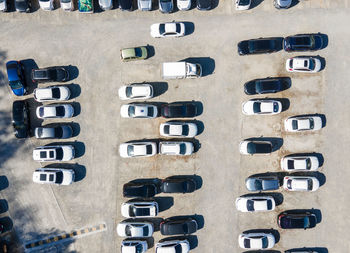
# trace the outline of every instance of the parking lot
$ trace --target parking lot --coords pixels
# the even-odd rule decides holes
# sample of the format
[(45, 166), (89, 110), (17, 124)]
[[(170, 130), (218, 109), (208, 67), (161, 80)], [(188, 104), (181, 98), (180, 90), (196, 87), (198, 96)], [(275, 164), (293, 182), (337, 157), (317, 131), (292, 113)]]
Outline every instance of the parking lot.
[[(86, 15), (77, 12), (65, 13), (60, 8), (52, 12), (36, 11), (30, 14), (0, 13), (0, 193), (0, 198), (6, 200), (8, 207), (1, 215), (12, 220), (3, 236), (15, 232), (21, 244), (104, 223), (107, 230), (49, 246), (49, 252), (119, 252), (122, 239), (116, 233), (116, 225), (124, 219), (120, 213), (120, 205), (128, 199), (122, 197), (122, 185), (137, 178), (163, 178), (174, 175), (198, 175), (202, 187), (193, 193), (182, 195), (156, 195), (164, 210), (158, 214), (160, 218), (182, 215), (197, 215), (201, 228), (191, 238), (193, 252), (244, 252), (239, 248), (237, 238), (241, 232), (253, 229), (274, 229), (279, 239), (274, 249), (279, 252), (293, 248), (311, 247), (323, 252), (350, 252), (349, 222), (347, 218), (350, 169), (346, 161), (350, 135), (347, 129), (350, 119), (348, 59), (350, 31), (348, 30), (350, 0), (304, 0), (285, 11), (275, 9), (269, 0), (258, 0), (253, 9), (242, 12), (235, 11), (231, 1), (222, 1), (210, 12), (202, 12), (192, 8), (189, 12), (176, 11), (172, 14), (162, 14), (157, 10), (145, 13), (140, 11), (126, 12), (115, 10)], [(118, 89), (122, 84), (151, 82), (159, 94), (149, 102), (197, 101), (202, 107), (202, 113), (194, 119), (203, 126), (202, 133), (196, 137), (198, 151), (194, 155), (184, 158), (157, 155), (151, 158), (123, 159), (119, 157), (118, 148), (121, 142), (146, 139), (165, 139), (159, 135), (159, 125), (166, 119), (121, 119), (119, 109), (123, 103), (118, 97)], [(56, 142), (31, 138), (24, 140), (15, 140), (11, 123), (13, 99), (27, 99), (31, 104), (32, 126), (60, 122), (74, 122), (75, 137), (67, 141), (77, 148), (79, 157), (64, 165), (75, 169), (78, 176), (76, 182), (69, 186), (53, 186), (34, 184), (31, 177), (34, 170), (49, 163), (39, 164), (32, 159), (32, 148)], [(318, 175), (324, 183), (316, 193), (285, 192), (282, 188), (275, 193), (280, 203), (273, 212), (255, 214), (239, 213), (234, 206), (235, 198), (248, 193), (243, 180), (254, 174), (270, 172), (281, 176), (280, 160), (285, 154), (315, 152), (323, 155), (324, 163)], [(43, 123), (34, 118), (35, 106), (32, 94), (19, 98), (13, 96), (7, 84), (5, 62), (13, 60), (26, 60), (28, 66), (71, 66), (72, 81), (68, 82), (73, 92), (72, 103), (77, 112), (76, 116), (67, 120), (48, 120)], [(288, 90), (267, 96), (284, 99), (289, 105), (285, 111), (275, 116), (244, 116), (241, 111), (241, 103), (251, 98), (243, 93), (243, 85), (246, 81), (270, 76), (290, 76), (293, 83)], [(328, 35), (328, 45), (324, 50), (308, 53), (287, 53), (283, 51), (267, 55), (241, 56), (237, 55), (237, 43), (242, 40), (263, 37), (275, 37), (318, 32)], [(277, 225), (277, 215), (284, 210), (313, 208), (320, 220), (315, 229), (282, 231)], [(186, 59), (202, 62), (204, 74), (203, 78), (165, 81), (161, 79), (161, 63)], [(325, 114), (326, 127), (315, 133), (290, 134), (283, 131), (283, 120), (289, 116), (314, 113)], [(260, 136), (282, 138), (283, 144), (278, 150), (267, 156), (241, 156), (237, 147), (242, 139)], [(325, 59), (325, 69), (317, 74), (290, 74), (285, 71), (285, 59), (298, 55), (319, 55)], [(149, 34), (150, 24), (172, 20), (188, 22), (193, 32), (184, 38), (154, 39)], [(147, 60), (124, 63), (120, 61), (120, 48), (148, 45), (155, 54)], [(156, 231), (150, 245), (155, 244), (163, 237)], [(45, 83), (38, 87), (52, 85)]]

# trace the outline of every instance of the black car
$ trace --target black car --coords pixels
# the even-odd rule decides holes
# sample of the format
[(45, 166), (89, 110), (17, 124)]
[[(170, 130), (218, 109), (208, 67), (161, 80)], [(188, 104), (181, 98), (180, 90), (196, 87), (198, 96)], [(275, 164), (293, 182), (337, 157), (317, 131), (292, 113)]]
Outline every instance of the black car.
[(16, 11), (21, 12), (25, 12), (29, 13), (31, 10), (31, 0), (15, 0), (15, 5)]
[(260, 38), (258, 39), (254, 39), (242, 41), (238, 43), (238, 51), (239, 55), (258, 54), (270, 53), (278, 51), (282, 48), (282, 38)]
[(319, 34), (303, 34), (299, 35), (289, 36), (284, 39), (283, 47), (284, 45), (284, 50), (288, 52), (299, 51), (313, 51), (321, 49), (323, 45), (323, 40), (321, 35)]
[(123, 185), (123, 196), (126, 197), (138, 197), (149, 198), (154, 196), (159, 193), (160, 193), (159, 188), (159, 187), (156, 183), (152, 182), (142, 182), (138, 183), (134, 182), (129, 182), (129, 183)]
[(244, 92), (248, 95), (262, 94), (273, 93), (279, 92), (283, 90), (287, 87), (289, 86), (289, 78), (282, 78), (276, 77), (278, 78), (270, 78), (256, 79), (245, 83), (244, 86)]
[(195, 219), (191, 218), (181, 218), (173, 217), (171, 218), (165, 219), (164, 221), (160, 223), (160, 231), (162, 235), (188, 235), (196, 232), (198, 228), (198, 225)]
[(252, 191), (262, 191), (277, 190), (279, 187), (279, 181), (277, 177), (275, 176), (254, 176), (247, 178), (246, 181), (245, 180), (247, 190)]
[(317, 223), (317, 219), (315, 214), (309, 212), (299, 213), (292, 213), (287, 211), (282, 213), (278, 216), (278, 224), (280, 228), (285, 229), (304, 229), (311, 228), (315, 227)]
[(14, 101), (13, 104), (12, 115), (13, 121), (12, 119), (12, 124), (14, 129), (15, 135), (18, 138), (25, 138), (28, 136), (29, 128), (29, 113), (27, 103), (23, 101)]
[(32, 71), (32, 75), (31, 73), (32, 81), (35, 82), (64, 82), (68, 80), (69, 78), (69, 72), (63, 67), (48, 67), (50, 68), (34, 69)]
[(213, 7), (212, 6), (211, 0), (197, 0), (197, 9), (200, 10), (209, 10)]
[(119, 0), (119, 8), (123, 11), (132, 11), (133, 7), (132, 2), (132, 0)]
[(183, 176), (172, 176), (174, 177), (169, 177), (163, 180), (161, 186), (161, 191), (164, 193), (190, 193), (195, 191), (196, 189), (196, 183), (191, 177)]
[(161, 106), (161, 115), (166, 118), (178, 118), (195, 117), (197, 113), (197, 108), (195, 103), (193, 102), (176, 102), (174, 103), (166, 104)]

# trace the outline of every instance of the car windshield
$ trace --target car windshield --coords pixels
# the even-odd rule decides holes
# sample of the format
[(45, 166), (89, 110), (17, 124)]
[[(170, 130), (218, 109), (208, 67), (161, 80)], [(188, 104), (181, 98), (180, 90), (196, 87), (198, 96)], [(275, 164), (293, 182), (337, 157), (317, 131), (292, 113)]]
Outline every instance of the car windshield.
[(165, 32), (165, 24), (160, 24), (159, 27), (159, 32), (160, 34), (164, 34)]
[(246, 239), (248, 238), (244, 239), (244, 247), (248, 249), (250, 249), (251, 248), (250, 243), (250, 239)]
[(72, 1), (70, 0), (61, 0), (62, 3), (70, 3)]
[(244, 5), (244, 6), (249, 4), (250, 0), (239, 0), (239, 5)]
[(182, 246), (179, 244), (178, 244), (173, 248), (175, 249), (175, 253), (182, 253)]
[(309, 69), (313, 70), (315, 67), (315, 63), (314, 59), (310, 59), (309, 64)]
[(58, 88), (53, 88), (52, 91), (52, 97), (56, 99), (59, 99), (60, 97), (60, 89)]
[(63, 182), (63, 173), (61, 171), (57, 171), (59, 172), (56, 172), (56, 179), (55, 183), (60, 184)]
[(127, 236), (131, 236), (132, 234), (131, 230), (131, 226), (129, 225), (127, 225), (125, 229), (125, 233)]
[(261, 239), (262, 243), (262, 248), (267, 248), (268, 246), (268, 241), (266, 237), (264, 237)]
[(308, 170), (311, 169), (311, 160), (312, 159), (308, 158), (306, 160), (306, 167)]
[(254, 188), (258, 190), (262, 189), (262, 180), (258, 179), (254, 181)]
[(56, 148), (56, 159), (60, 160), (63, 159), (63, 149), (61, 148)]
[(182, 125), (182, 135), (183, 135), (187, 136), (189, 132), (189, 128), (188, 125), (184, 125), (183, 127)]
[(63, 133), (63, 131), (61, 127), (58, 127), (54, 129), (55, 133), (55, 137), (60, 138), (62, 137)]
[(310, 123), (310, 129), (313, 129), (314, 127), (314, 122), (313, 118), (311, 118), (309, 119)]
[[(132, 87), (127, 87), (125, 93), (126, 91), (126, 97), (130, 97), (128, 98), (132, 97)], [(129, 109), (130, 111), (130, 106)]]
[(149, 230), (148, 226), (144, 226), (143, 229), (143, 236), (148, 236), (149, 232)]
[(180, 147), (180, 154), (184, 155), (186, 152), (186, 145), (183, 143), (179, 145)]
[(294, 161), (292, 160), (288, 160), (287, 165), (288, 163), (288, 168), (291, 169), (295, 169), (294, 165)]
[(63, 106), (57, 106), (56, 109), (56, 116), (58, 116), (63, 117), (65, 114), (65, 110)]
[(267, 209), (270, 210), (272, 209), (272, 201), (271, 200), (267, 200)]
[(308, 190), (312, 190), (313, 186), (313, 181), (310, 179), (308, 179)]
[(142, 245), (138, 243), (135, 247), (136, 248), (136, 252), (134, 253), (143, 253), (144, 252), (143, 247)]
[(255, 102), (253, 105), (253, 109), (254, 113), (260, 113), (261, 111), (261, 103), (259, 102)]
[(22, 88), (22, 84), (20, 80), (15, 80), (17, 81), (10, 81), (9, 84), (12, 89), (17, 89)]
[(278, 104), (274, 102), (273, 105), (273, 110), (274, 112), (278, 112), (279, 106), (278, 108)]
[(154, 108), (152, 107), (148, 107), (148, 110), (147, 115), (151, 117), (152, 115), (153, 117), (154, 112)]
[(133, 156), (134, 154), (134, 146), (132, 145), (128, 145), (127, 150), (128, 156)]
[(147, 145), (146, 148), (146, 154), (152, 154), (152, 149), (153, 151), (152, 146), (153, 145)]
[(138, 47), (134, 49), (135, 51), (135, 56), (138, 57), (142, 57), (142, 52), (141, 48)]
[(163, 130), (164, 130), (165, 135), (166, 134), (169, 134), (170, 126), (169, 125), (165, 125)]
[(45, 108), (41, 107), (39, 109), (39, 114), (42, 118), (44, 115), (44, 109)]
[(298, 128), (298, 121), (296, 120), (292, 120), (292, 126), (293, 130), (297, 130)]
[(247, 203), (247, 210), (250, 211), (254, 211), (254, 201), (250, 200), (248, 200)]
[(132, 117), (133, 116), (135, 116), (135, 106), (129, 106), (128, 109), (128, 115)]
[(177, 22), (176, 27), (176, 33), (180, 33), (181, 29), (180, 23), (179, 25)]

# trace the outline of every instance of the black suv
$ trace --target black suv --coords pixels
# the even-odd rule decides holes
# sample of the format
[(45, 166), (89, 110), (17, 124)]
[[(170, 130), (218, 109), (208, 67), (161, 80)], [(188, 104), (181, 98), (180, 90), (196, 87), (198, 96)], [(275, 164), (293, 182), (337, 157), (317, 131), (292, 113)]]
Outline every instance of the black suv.
[(35, 82), (64, 82), (68, 81), (69, 77), (69, 74), (67, 70), (63, 67), (48, 67), (50, 68), (34, 69), (32, 71), (32, 75), (31, 73), (32, 81)]
[(195, 103), (193, 102), (173, 102), (175, 103), (166, 104), (161, 106), (161, 115), (166, 118), (178, 118), (195, 117), (197, 114), (197, 108)]
[(159, 186), (154, 182), (130, 182), (123, 185), (123, 196), (126, 197), (136, 197), (149, 198), (154, 196), (159, 193), (160, 193)]
[(13, 103), (12, 116), (12, 124), (14, 129), (15, 135), (18, 138), (25, 138), (28, 136), (29, 130), (29, 115), (28, 106), (26, 102), (24, 101), (14, 101)]
[(289, 78), (277, 77), (275, 78), (268, 78), (256, 79), (248, 82), (244, 84), (244, 92), (248, 95), (262, 94), (273, 93), (279, 92), (283, 90), (287, 87), (289, 86)]
[(278, 224), (280, 228), (285, 229), (304, 229), (316, 227), (317, 221), (316, 215), (310, 212), (294, 213), (286, 211), (286, 212), (281, 213), (278, 217)]
[(299, 51), (313, 51), (317, 50), (322, 49), (323, 44), (323, 40), (321, 35), (319, 34), (302, 34), (300, 35), (289, 36), (284, 39), (283, 47), (284, 45), (284, 50), (288, 52)]
[(192, 218), (184, 218), (173, 217), (166, 219), (160, 223), (160, 231), (162, 235), (188, 235), (196, 232), (198, 228), (198, 225), (196, 220)]
[(282, 47), (282, 42), (283, 38), (278, 37), (276, 38), (261, 38), (242, 41), (238, 43), (238, 53), (239, 55), (258, 54), (270, 53), (278, 51), (283, 48)]
[(164, 193), (190, 193), (196, 190), (196, 182), (190, 177), (192, 176), (174, 176), (166, 178), (162, 182), (161, 187), (161, 191)]

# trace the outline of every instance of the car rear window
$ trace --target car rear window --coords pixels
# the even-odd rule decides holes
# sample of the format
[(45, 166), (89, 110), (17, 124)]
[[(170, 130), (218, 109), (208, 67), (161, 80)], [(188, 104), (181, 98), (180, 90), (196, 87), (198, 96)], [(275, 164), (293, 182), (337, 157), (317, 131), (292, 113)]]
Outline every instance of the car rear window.
[(62, 117), (64, 116), (65, 112), (65, 110), (63, 106), (57, 106), (56, 109), (56, 115)]
[(60, 92), (59, 88), (53, 88), (52, 91), (52, 97), (58, 99), (60, 98)]

